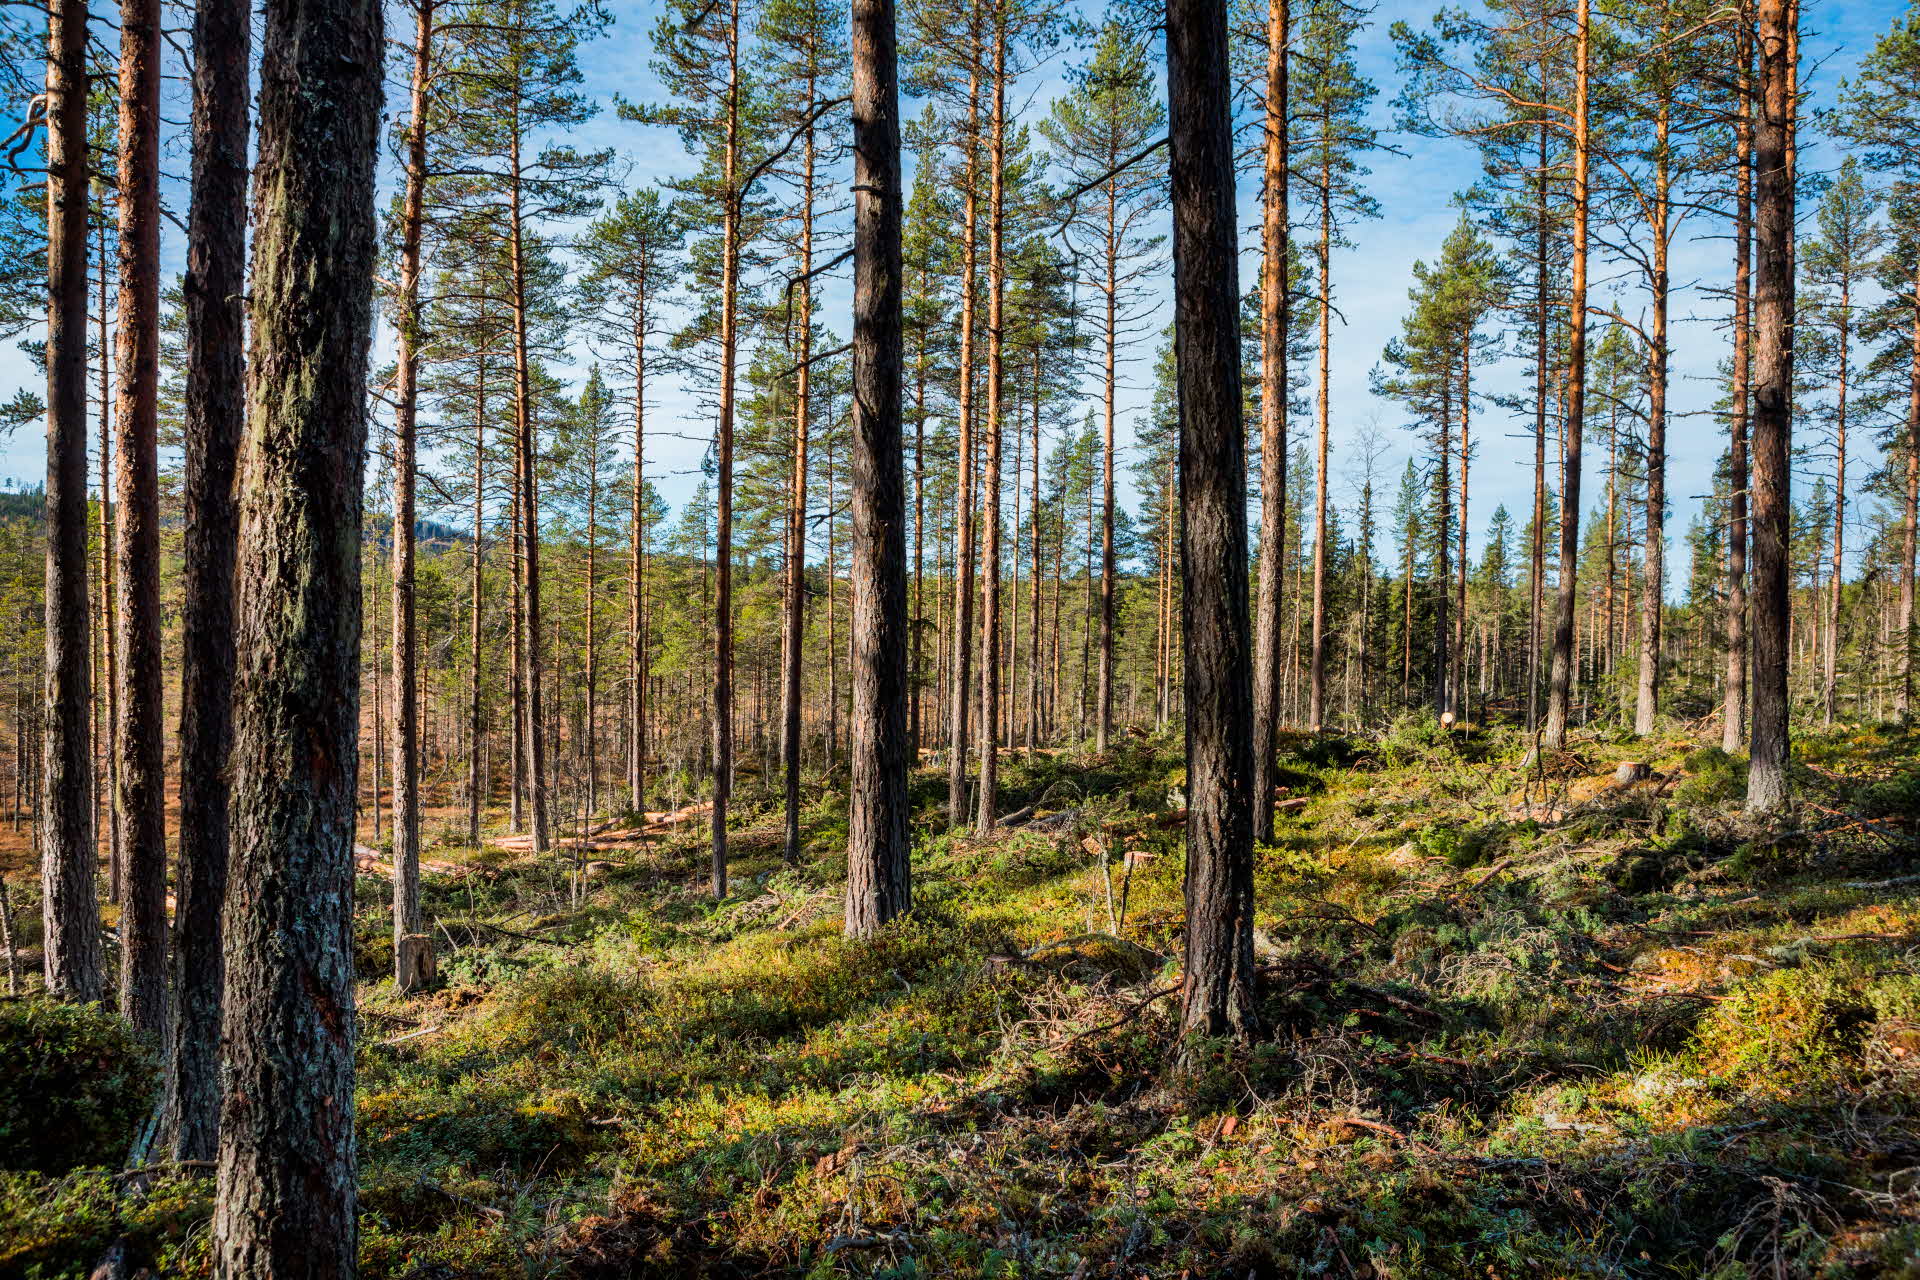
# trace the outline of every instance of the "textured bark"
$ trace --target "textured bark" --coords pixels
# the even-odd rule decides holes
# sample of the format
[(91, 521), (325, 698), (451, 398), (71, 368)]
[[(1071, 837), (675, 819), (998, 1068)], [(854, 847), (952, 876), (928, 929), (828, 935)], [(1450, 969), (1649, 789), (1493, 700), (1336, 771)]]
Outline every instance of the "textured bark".
[(405, 946), (403, 941), (423, 938), (420, 896), (419, 694), (417, 684), (418, 647), (415, 620), (415, 514), (420, 316), (419, 285), (426, 164), (426, 115), (434, 21), (435, 0), (413, 0), (416, 18), (401, 223), (394, 430), (394, 515), (392, 557), (392, 635), (394, 672), (393, 813), (393, 921), (396, 994), (410, 994), (424, 984), (432, 968), (431, 938)]
[[(1101, 557), (1099, 662), (1096, 691), (1095, 751), (1105, 753), (1112, 730), (1115, 581), (1115, 543), (1114, 539), (1117, 371), (1119, 340), (1119, 287), (1120, 243), (1117, 201), (1119, 178), (1116, 174), (1106, 182), (1104, 316), (1104, 355), (1101, 454)], [(999, 121), (1004, 88), (996, 90), (996, 183), (1002, 162), (999, 136), (1003, 131)]]
[(520, 134), (516, 126), (510, 148), (509, 238), (514, 342), (515, 449), (520, 541), (521, 713), (524, 718), (521, 732), (527, 811), (534, 852), (544, 852), (548, 846), (550, 817), (547, 788), (547, 729), (544, 716), (539, 504), (537, 478), (537, 421), (531, 370)]
[(112, 748), (116, 764), (118, 841), (123, 861), (120, 1007), (139, 1037), (157, 1047), (167, 1041), (167, 935), (163, 694), (159, 581), (159, 489), (157, 460), (159, 309), (159, 240), (160, 14), (158, 0), (122, 0), (118, 157), (118, 315), (116, 331), (116, 528), (119, 707)]
[(852, 107), (855, 157), (852, 484), (853, 553), (852, 594), (854, 652), (849, 864), (845, 927), (849, 936), (866, 936), (910, 905), (907, 773), (907, 616), (904, 482), (901, 427), (902, 331), (901, 189), (894, 5), (891, 0), (854, 0), (852, 7)]
[(1576, 57), (1572, 130), (1573, 172), (1572, 211), (1572, 260), (1566, 388), (1567, 405), (1563, 428), (1559, 583), (1555, 613), (1547, 709), (1542, 740), (1547, 749), (1563, 750), (1570, 721), (1574, 674), (1579, 532), (1581, 517), (1580, 490), (1586, 386), (1589, 179), (1590, 161), (1589, 124), (1590, 0), (1579, 0), (1577, 11)]
[(730, 45), (727, 133), (725, 138), (720, 339), (720, 377), (716, 448), (717, 474), (713, 685), (712, 692), (713, 796), (711, 812), (711, 888), (715, 899), (725, 898), (727, 889), (727, 815), (732, 783), (733, 737), (732, 710), (733, 644), (731, 553), (732, 547), (735, 389), (734, 380), (737, 352), (742, 194), (736, 186), (740, 141), (740, 4), (733, 0), (730, 19), (734, 35)]
[(225, 1038), (229, 1089), (222, 1116), (212, 1242), (216, 1277), (351, 1278), (356, 1265), (353, 1039), (355, 1015), (351, 933), (361, 619), (361, 522), (367, 362), (375, 243), (373, 202), (383, 83), (382, 7), (371, 0), (267, 0), (260, 78), (250, 408), (242, 465), (233, 811), (233, 881), (229, 898)]
[(1851, 274), (1841, 279), (1837, 331), (1837, 377), (1835, 390), (1836, 454), (1836, 475), (1826, 610), (1822, 681), (1823, 722), (1830, 727), (1836, 718), (1840, 618), (1843, 590), (1848, 447), (1848, 404), (1851, 379), (1850, 356), (1852, 333), (1851, 298)]
[[(1006, 41), (1004, 14), (997, 17), (993, 45), (993, 109), (989, 150), (988, 339), (986, 429), (987, 455), (983, 489), (984, 525), (980, 702), (978, 722), (980, 765), (975, 824), (976, 832), (992, 832), (996, 819), (998, 747), (998, 707), (1001, 682), (1002, 483), (1004, 358), (1003, 318), (1005, 287), (1004, 242), (1005, 215)], [(1103, 627), (1103, 646), (1110, 641), (1110, 633)], [(1102, 689), (1107, 692), (1108, 677), (1103, 670)], [(1103, 599), (1109, 585), (1103, 576)]]
[(1920, 522), (1920, 265), (1915, 268), (1909, 382), (1908, 413), (1905, 446), (1903, 518), (1897, 624), (1900, 680), (1895, 690), (1895, 711), (1903, 721), (1909, 715), (1913, 689), (1913, 669), (1916, 637), (1915, 618), (1916, 532)]
[(47, 426), (44, 736), (41, 825), (45, 987), (53, 997), (92, 1002), (102, 997), (89, 713), (91, 698), (87, 554), (87, 158), (86, 7), (77, 0), (50, 0), (48, 15), (47, 98), (48, 239)]
[[(797, 864), (801, 855), (800, 810), (804, 652), (806, 528), (812, 344), (814, 185), (816, 147), (813, 126), (806, 127), (803, 145), (800, 244), (800, 286), (795, 320), (799, 339), (795, 355), (797, 367), (787, 518), (782, 667), (782, 753), (784, 793), (784, 851), (787, 862)], [(813, 105), (813, 86), (809, 84), (808, 109)]]
[[(1261, 289), (1261, 513), (1254, 685), (1253, 746), (1256, 773), (1253, 821), (1257, 840), (1271, 841), (1273, 833), (1273, 796), (1277, 778), (1276, 735), (1281, 715), (1281, 673), (1284, 643), (1282, 614), (1285, 547), (1287, 441), (1288, 219), (1288, 101), (1290, 0), (1269, 0), (1264, 118)], [(1160, 701), (1163, 708), (1169, 699), (1170, 672), (1161, 673)], [(1171, 615), (1171, 576), (1168, 572), (1165, 609)]]
[(1329, 99), (1323, 99), (1323, 115), (1320, 125), (1320, 141), (1318, 276), (1318, 383), (1316, 399), (1315, 512), (1310, 637), (1308, 712), (1309, 728), (1316, 734), (1324, 729), (1326, 671), (1325, 656), (1325, 605), (1328, 541), (1328, 500), (1327, 469), (1329, 459), (1331, 303), (1330, 271), (1333, 230), (1332, 198), (1333, 192), (1332, 160), (1334, 145)]
[(469, 659), (467, 716), (469, 745), (467, 813), (467, 843), (479, 846), (483, 807), (490, 791), (491, 776), (483, 763), (486, 753), (486, 725), (482, 671), (483, 651), (484, 558), (486, 461), (485, 457), (486, 355), (484, 346), (479, 356), (473, 441), (474, 454), (471, 553), (469, 569)]
[(1793, 12), (1788, 0), (1759, 0), (1760, 93), (1754, 140), (1755, 196), (1755, 264), (1751, 535), (1753, 564), (1751, 750), (1747, 806), (1753, 812), (1777, 811), (1788, 803), (1789, 723), (1788, 677), (1790, 610), (1790, 465), (1793, 353), (1795, 310), (1792, 252), (1794, 197), (1789, 155), (1795, 107), (1791, 90)]
[(194, 22), (191, 195), (184, 294), (186, 325), (184, 587), (180, 731), (180, 831), (174, 927), (174, 1017), (167, 1106), (167, 1136), (177, 1160), (206, 1160), (215, 1156), (220, 1102), (219, 1043), (223, 986), (222, 921), (228, 874), (229, 823), (228, 758), (232, 737), (234, 574), (237, 524), (233, 482), (246, 413), (244, 296), (246, 287), (250, 26), (248, 0), (197, 0)]
[[(1722, 748), (1730, 753), (1740, 751), (1745, 747), (1748, 695), (1747, 563), (1748, 543), (1748, 447), (1752, 345), (1751, 338), (1753, 150), (1752, 42), (1748, 23), (1738, 23), (1736, 42), (1739, 94), (1736, 123), (1736, 200), (1734, 234), (1735, 256), (1733, 324), (1732, 419), (1729, 425), (1728, 482), (1729, 486), (1725, 696), (1722, 724)], [(1916, 308), (1916, 372), (1920, 374), (1920, 307)], [(1917, 377), (1915, 407), (1920, 414), (1920, 381)]]
[[(1532, 523), (1529, 552), (1529, 596), (1527, 678), (1527, 726), (1530, 733), (1540, 727), (1541, 643), (1545, 593), (1545, 583), (1548, 404), (1550, 393), (1550, 338), (1549, 209), (1550, 181), (1549, 124), (1542, 122), (1538, 134), (1534, 216), (1536, 220), (1535, 255), (1535, 410)], [(1547, 74), (1544, 61), (1541, 68), (1542, 94), (1546, 92)]]
[(1634, 732), (1642, 736), (1653, 733), (1662, 673), (1662, 631), (1665, 591), (1666, 446), (1669, 354), (1669, 257), (1671, 193), (1670, 159), (1671, 101), (1669, 96), (1659, 106), (1656, 123), (1656, 170), (1650, 245), (1652, 315), (1648, 332), (1648, 430), (1645, 453), (1644, 574)]
[(1187, 1036), (1247, 1036), (1256, 1026), (1252, 937), (1253, 768), (1244, 453), (1238, 323), (1239, 299), (1226, 8), (1203, 0), (1167, 0), (1167, 42), (1175, 287), (1176, 357), (1180, 403), (1183, 611), (1189, 795), (1186, 894), (1187, 932), (1181, 1027)]
[(649, 321), (647, 305), (653, 283), (645, 266), (636, 282), (637, 294), (632, 337), (635, 366), (633, 438), (634, 471), (631, 513), (631, 557), (629, 571), (629, 689), (631, 730), (628, 769), (629, 808), (636, 813), (644, 813), (648, 748), (647, 661), (645, 626), (645, 466), (647, 343)]
[(958, 493), (955, 508), (955, 543), (953, 650), (949, 705), (949, 824), (958, 828), (967, 813), (966, 772), (970, 704), (974, 568), (973, 549), (973, 507), (974, 423), (973, 419), (974, 307), (976, 265), (978, 110), (978, 57), (974, 57), (968, 87), (969, 117), (963, 145), (966, 149), (957, 406)]

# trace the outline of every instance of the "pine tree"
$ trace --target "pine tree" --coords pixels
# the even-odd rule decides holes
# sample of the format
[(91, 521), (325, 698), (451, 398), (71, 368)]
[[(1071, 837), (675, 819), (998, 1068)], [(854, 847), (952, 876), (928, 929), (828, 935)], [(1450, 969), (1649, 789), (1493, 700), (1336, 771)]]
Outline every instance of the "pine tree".
[(233, 761), (233, 872), (227, 924), (230, 966), (224, 1020), (228, 1090), (221, 1122), (212, 1245), (217, 1276), (314, 1275), (352, 1277), (357, 1261), (354, 1124), (354, 969), (351, 951), (361, 597), (360, 562), (366, 378), (375, 251), (374, 186), (382, 94), (382, 9), (366, 0), (270, 0), (261, 48), (256, 263), (249, 298), (253, 350), (237, 576), (239, 656)]
[(1247, 549), (1233, 154), (1225, 8), (1194, 0), (1168, 0), (1167, 28), (1170, 161), (1181, 448), (1182, 561), (1188, 582), (1183, 605), (1188, 772), (1187, 939), (1180, 1028), (1184, 1035), (1248, 1037), (1258, 1025), (1253, 1000), (1253, 867), (1251, 655), (1246, 586)]
[(221, 1094), (219, 1037), (225, 975), (222, 938), (230, 837), (226, 765), (231, 744), (236, 532), (234, 481), (246, 414), (244, 302), (246, 257), (251, 10), (245, 0), (199, 0), (195, 7), (191, 173), (185, 304), (183, 620), (180, 729), (180, 834), (174, 927), (174, 1006), (165, 1111), (170, 1152), (179, 1161), (211, 1159), (215, 1153)]

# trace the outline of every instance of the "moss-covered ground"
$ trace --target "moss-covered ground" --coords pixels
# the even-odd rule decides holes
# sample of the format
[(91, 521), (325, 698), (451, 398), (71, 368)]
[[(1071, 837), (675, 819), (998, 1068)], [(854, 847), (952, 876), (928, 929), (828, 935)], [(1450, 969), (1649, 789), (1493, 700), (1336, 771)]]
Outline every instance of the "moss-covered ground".
[[(1800, 740), (1794, 817), (1764, 825), (1740, 817), (1743, 762), (1676, 732), (1648, 743), (1594, 739), (1529, 766), (1522, 737), (1502, 731), (1444, 734), (1410, 724), (1375, 740), (1294, 740), (1276, 842), (1257, 856), (1261, 1041), (1173, 1061), (1182, 910), (1181, 774), (1176, 742), (1006, 760), (1003, 810), (1032, 812), (988, 840), (943, 831), (941, 782), (919, 776), (914, 914), (874, 942), (838, 937), (845, 815), (831, 778), (811, 780), (805, 861), (782, 862), (777, 810), (747, 806), (734, 837), (733, 896), (707, 898), (700, 824), (592, 864), (436, 843), (426, 890), (443, 982), (419, 998), (392, 996), (385, 881), (362, 878), (358, 927), (363, 1274), (370, 1277), (859, 1276), (1155, 1277), (1920, 1276), (1920, 738), (1866, 727)], [(96, 1134), (76, 1168), (28, 1130), (47, 1123), (49, 1078), (75, 1094), (135, 1089), (109, 1026), (54, 1028), (32, 999), (6, 1004), (8, 1054), (68, 1055), (66, 1069), (1, 1080), (0, 1275), (80, 1275), (116, 1237), (165, 1275), (204, 1274), (211, 1185), (195, 1174), (124, 1178), (103, 1155), (137, 1109), (94, 1097), (84, 1112)], [(1646, 782), (1610, 782), (1626, 759), (1651, 766)]]

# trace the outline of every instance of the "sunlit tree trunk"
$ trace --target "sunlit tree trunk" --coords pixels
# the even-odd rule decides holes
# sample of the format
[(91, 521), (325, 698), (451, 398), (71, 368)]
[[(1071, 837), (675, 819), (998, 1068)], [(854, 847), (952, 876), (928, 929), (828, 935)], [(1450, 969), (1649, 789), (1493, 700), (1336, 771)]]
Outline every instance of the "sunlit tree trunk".
[(214, 1274), (224, 1280), (273, 1276), (352, 1277), (356, 1267), (354, 1108), (354, 973), (351, 938), (361, 604), (362, 485), (375, 240), (374, 193), (384, 66), (381, 7), (370, 0), (268, 0), (259, 81), (259, 191), (250, 292), (253, 351), (241, 510), (233, 808), (233, 874), (227, 923), (229, 975), (224, 1027), (228, 1089), (222, 1117), (212, 1237)]
[(1225, 7), (1202, 0), (1168, 0), (1166, 37), (1175, 286), (1176, 357), (1180, 395), (1183, 611), (1189, 800), (1186, 890), (1187, 931), (1181, 1026), (1185, 1036), (1246, 1036), (1255, 1029), (1253, 948), (1253, 784), (1251, 649), (1248, 620), (1244, 440), (1241, 396), (1231, 91)]

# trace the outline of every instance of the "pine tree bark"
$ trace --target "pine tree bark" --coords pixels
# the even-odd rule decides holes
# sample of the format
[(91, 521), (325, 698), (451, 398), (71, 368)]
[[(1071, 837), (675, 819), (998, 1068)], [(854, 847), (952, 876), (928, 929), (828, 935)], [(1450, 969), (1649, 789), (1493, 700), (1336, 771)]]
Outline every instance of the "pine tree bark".
[(644, 814), (648, 749), (647, 658), (645, 636), (645, 432), (647, 373), (648, 300), (651, 287), (651, 278), (645, 273), (635, 283), (638, 289), (632, 337), (635, 367), (633, 438), (633, 476), (631, 522), (631, 556), (629, 572), (629, 643), (628, 662), (631, 733), (628, 768), (629, 808), (637, 814)]
[(180, 731), (180, 829), (173, 944), (174, 982), (173, 1043), (167, 1080), (166, 1131), (174, 1160), (209, 1160), (216, 1152), (220, 1100), (219, 1039), (225, 973), (222, 940), (229, 843), (228, 755), (231, 747), (234, 662), (235, 473), (246, 414), (245, 314), (251, 6), (244, 0), (197, 0), (193, 32), (192, 169), (184, 298), (187, 329), (184, 418), (184, 585)]
[(486, 421), (488, 336), (483, 298), (481, 305), (481, 346), (477, 360), (473, 447), (471, 560), (469, 566), (469, 657), (467, 718), (469, 747), (467, 812), (468, 844), (479, 846), (482, 812), (490, 793), (483, 676), (485, 491), (486, 482), (485, 425)]
[[(980, 703), (978, 721), (980, 764), (975, 823), (977, 833), (991, 833), (996, 820), (999, 725), (998, 708), (1001, 684), (1002, 489), (1005, 267), (1004, 263), (1006, 112), (1006, 38), (1004, 14), (997, 8), (993, 41), (993, 109), (989, 150), (988, 340), (986, 421), (987, 455), (982, 498), (984, 522)], [(1103, 653), (1102, 692), (1110, 697), (1110, 673), (1105, 670)], [(1110, 649), (1110, 628), (1102, 627), (1103, 649)], [(1103, 577), (1103, 598), (1111, 587)]]
[(87, 248), (88, 184), (86, 63), (87, 9), (79, 0), (49, 0), (47, 65), (48, 317), (45, 363), (48, 371), (46, 517), (48, 547), (45, 589), (44, 736), (41, 821), (44, 973), (47, 993), (57, 999), (96, 1001), (103, 997), (96, 878), (91, 745), (90, 619), (87, 562)]
[(969, 738), (974, 572), (973, 544), (974, 470), (973, 372), (975, 356), (974, 330), (977, 217), (977, 173), (979, 122), (978, 56), (970, 59), (968, 122), (963, 143), (966, 149), (960, 312), (960, 342), (956, 414), (958, 442), (958, 494), (955, 507), (955, 556), (953, 650), (949, 705), (949, 825), (959, 827), (967, 814), (966, 767)]
[[(1729, 426), (1728, 481), (1729, 490), (1727, 579), (1725, 696), (1722, 723), (1722, 748), (1731, 754), (1746, 747), (1748, 691), (1747, 565), (1748, 544), (1750, 392), (1752, 365), (1751, 303), (1752, 299), (1753, 132), (1752, 35), (1744, 13), (1736, 28), (1736, 54), (1739, 64), (1736, 145), (1735, 257), (1733, 323), (1732, 417)], [(1920, 374), (1920, 308), (1916, 308), (1916, 375)], [(1915, 413), (1920, 416), (1920, 377), (1916, 377)]]
[(1644, 737), (1654, 731), (1662, 675), (1665, 580), (1666, 449), (1669, 353), (1669, 257), (1671, 190), (1670, 162), (1671, 96), (1663, 96), (1656, 117), (1656, 170), (1650, 245), (1652, 312), (1648, 335), (1648, 428), (1645, 452), (1645, 483), (1643, 575), (1634, 733)]
[(1331, 301), (1330, 271), (1333, 228), (1332, 200), (1333, 192), (1332, 157), (1335, 144), (1329, 99), (1323, 99), (1320, 148), (1318, 276), (1318, 383), (1316, 400), (1315, 491), (1315, 514), (1310, 633), (1308, 718), (1311, 731), (1316, 734), (1324, 730), (1326, 679), (1325, 639), (1328, 536), (1328, 502), (1327, 467), (1329, 462)]
[[(800, 286), (797, 309), (798, 347), (794, 353), (797, 367), (787, 519), (782, 685), (782, 752), (784, 772), (784, 849), (787, 862), (797, 864), (801, 855), (800, 819), (806, 534), (811, 386), (813, 271), (815, 136), (809, 124), (804, 134), (800, 215)], [(809, 83), (808, 108), (812, 108), (813, 86)]]
[(1751, 748), (1747, 808), (1756, 814), (1776, 811), (1788, 804), (1791, 508), (1790, 481), (1794, 300), (1792, 253), (1794, 198), (1789, 155), (1796, 107), (1791, 90), (1794, 11), (1789, 0), (1760, 0), (1757, 7), (1760, 68), (1759, 107), (1754, 132), (1755, 208), (1755, 268), (1751, 539), (1753, 560)]
[(1166, 36), (1175, 287), (1176, 353), (1180, 405), (1183, 607), (1189, 796), (1186, 892), (1187, 934), (1181, 1025), (1184, 1036), (1247, 1036), (1255, 1029), (1253, 948), (1253, 768), (1244, 453), (1238, 321), (1239, 300), (1226, 10), (1205, 0), (1168, 0)]
[(855, 222), (852, 489), (853, 541), (852, 591), (854, 656), (849, 858), (845, 927), (849, 937), (869, 935), (910, 906), (907, 703), (908, 690), (905, 507), (901, 420), (902, 312), (901, 183), (894, 5), (891, 0), (852, 0), (852, 37)]
[(1916, 646), (1915, 615), (1916, 533), (1920, 528), (1920, 264), (1916, 264), (1913, 282), (1912, 335), (1909, 368), (1908, 416), (1905, 445), (1905, 477), (1897, 622), (1900, 678), (1895, 690), (1895, 712), (1903, 722), (1909, 715), (1912, 702), (1914, 655)]
[(118, 312), (115, 338), (116, 498), (118, 709), (113, 738), (117, 799), (113, 812), (123, 862), (120, 1007), (139, 1037), (156, 1047), (168, 1041), (167, 936), (164, 747), (165, 736), (159, 606), (159, 494), (158, 465), (160, 15), (158, 0), (122, 0), (118, 130)]
[(392, 553), (392, 635), (394, 668), (393, 817), (393, 928), (395, 994), (408, 995), (423, 986), (432, 976), (432, 941), (423, 931), (420, 902), (420, 825), (415, 550), (418, 378), (420, 334), (419, 293), (426, 172), (426, 115), (436, 0), (411, 0), (415, 13), (410, 113), (406, 141), (406, 173), (401, 216), (394, 430), (394, 518)]
[(511, 275), (515, 390), (514, 423), (520, 545), (520, 599), (522, 706), (524, 724), (521, 732), (528, 821), (535, 853), (544, 852), (550, 844), (546, 746), (548, 728), (545, 722), (538, 488), (537, 420), (531, 372), (526, 250), (524, 240), (520, 131), (516, 120), (510, 144), (509, 262)]
[(714, 642), (712, 701), (713, 791), (710, 825), (711, 845), (711, 890), (716, 901), (727, 896), (727, 816), (732, 784), (733, 749), (732, 694), (733, 677), (732, 558), (735, 376), (738, 336), (738, 299), (743, 192), (737, 189), (740, 136), (740, 2), (733, 0), (730, 10), (731, 31), (726, 135), (724, 144), (723, 177), (719, 401), (716, 428), (717, 493), (716, 498)]
[(233, 805), (233, 874), (227, 923), (229, 976), (224, 1024), (229, 1089), (222, 1114), (212, 1244), (216, 1277), (352, 1277), (356, 1263), (353, 1039), (355, 1018), (351, 931), (361, 609), (362, 484), (375, 239), (374, 186), (383, 93), (382, 7), (371, 0), (268, 0), (259, 77), (258, 193), (250, 300), (253, 346), (240, 531)]
[[(1268, 0), (1263, 156), (1261, 295), (1261, 509), (1254, 665), (1253, 747), (1255, 766), (1253, 817), (1256, 840), (1271, 842), (1274, 822), (1273, 796), (1277, 779), (1276, 741), (1281, 715), (1282, 621), (1285, 548), (1288, 378), (1286, 342), (1289, 327), (1288, 260), (1289, 135), (1288, 130), (1290, 0)], [(1169, 502), (1164, 517), (1171, 527), (1173, 513)], [(1162, 707), (1171, 698), (1163, 682)]]
[(1837, 714), (1839, 633), (1843, 586), (1848, 447), (1848, 400), (1850, 387), (1851, 305), (1851, 276), (1843, 277), (1840, 288), (1835, 412), (1836, 432), (1836, 475), (1826, 610), (1822, 682), (1823, 723), (1831, 727)]
[(1548, 750), (1563, 750), (1571, 716), (1574, 677), (1582, 451), (1586, 390), (1589, 178), (1590, 166), (1589, 114), (1591, 37), (1590, 32), (1590, 0), (1578, 0), (1572, 129), (1573, 188), (1572, 193), (1572, 251), (1566, 391), (1567, 407), (1563, 425), (1559, 574), (1547, 707), (1542, 743)]

